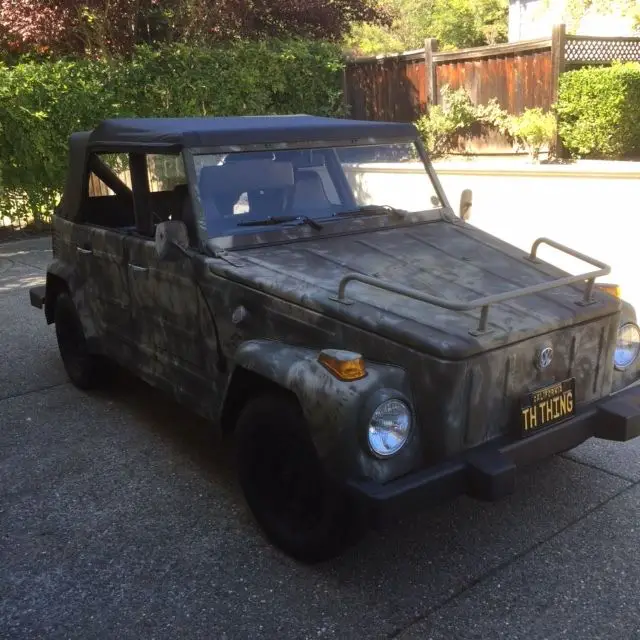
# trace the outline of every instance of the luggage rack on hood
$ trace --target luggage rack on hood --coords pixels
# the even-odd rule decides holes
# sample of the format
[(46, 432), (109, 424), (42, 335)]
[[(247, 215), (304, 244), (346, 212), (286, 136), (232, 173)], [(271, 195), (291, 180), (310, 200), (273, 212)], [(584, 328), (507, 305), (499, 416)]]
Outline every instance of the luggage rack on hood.
[(494, 304), (560, 287), (587, 281), (583, 299), (576, 303), (585, 306), (593, 303), (592, 295), (596, 277), (606, 276), (612, 271), (610, 266), (586, 255), (546, 238), (542, 237), (537, 239), (532, 246), (531, 252), (524, 258), (538, 264), (537, 252), (539, 245), (545, 244), (598, 268), (598, 270), (576, 275), (572, 275), (508, 292), (483, 297), (467, 302), (461, 302), (449, 300), (418, 291), (418, 290), (357, 273), (349, 273), (342, 277), (340, 281), (337, 296), (331, 296), (331, 300), (344, 304), (354, 304), (345, 295), (347, 285), (351, 282), (356, 281), (450, 310), (459, 311), (468, 311), (481, 307), (481, 313), (477, 329), (469, 331), (474, 336), (488, 333), (492, 330), (487, 328), (489, 308)]

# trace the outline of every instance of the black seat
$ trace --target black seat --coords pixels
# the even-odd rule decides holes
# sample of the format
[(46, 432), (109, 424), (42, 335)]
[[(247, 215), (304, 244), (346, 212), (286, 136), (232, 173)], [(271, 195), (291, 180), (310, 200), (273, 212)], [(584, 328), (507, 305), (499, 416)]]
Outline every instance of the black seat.
[(302, 214), (310, 212), (329, 212), (331, 209), (331, 203), (327, 195), (320, 175), (316, 171), (310, 170), (305, 171), (298, 171), (296, 174), (296, 179), (292, 199), (291, 209), (293, 214)]
[(250, 213), (257, 217), (276, 216), (281, 215), (284, 211), (286, 192), (285, 188), (277, 188), (275, 189), (262, 189), (248, 192), (248, 198)]
[(173, 199), (171, 211), (171, 219), (184, 222), (187, 226), (189, 237), (190, 246), (198, 246), (197, 222), (195, 217), (188, 185), (184, 184), (179, 184), (174, 187), (173, 192)]
[(185, 201), (190, 201), (190, 197), (187, 184), (179, 184), (174, 187), (172, 193), (172, 198), (170, 214), (172, 220), (183, 220), (183, 210), (185, 206)]
[(241, 214), (249, 219), (283, 214), (285, 200), (294, 183), (292, 163), (276, 162), (269, 158), (250, 159), (203, 167), (200, 172), (199, 183), (199, 193), (205, 212), (208, 229), (224, 229), (237, 225), (235, 207), (242, 195), (246, 193), (250, 212)]

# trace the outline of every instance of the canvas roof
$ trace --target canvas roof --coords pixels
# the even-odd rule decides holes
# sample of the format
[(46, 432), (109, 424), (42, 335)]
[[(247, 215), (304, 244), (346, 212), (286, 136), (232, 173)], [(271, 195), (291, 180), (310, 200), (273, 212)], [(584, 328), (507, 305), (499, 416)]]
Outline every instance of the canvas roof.
[(319, 140), (332, 140), (361, 138), (412, 138), (418, 134), (413, 124), (353, 120), (303, 115), (284, 116), (248, 116), (228, 117), (111, 119), (103, 121), (89, 134), (89, 147), (111, 147), (116, 145), (135, 146), (147, 146), (210, 147), (236, 145), (301, 142)]

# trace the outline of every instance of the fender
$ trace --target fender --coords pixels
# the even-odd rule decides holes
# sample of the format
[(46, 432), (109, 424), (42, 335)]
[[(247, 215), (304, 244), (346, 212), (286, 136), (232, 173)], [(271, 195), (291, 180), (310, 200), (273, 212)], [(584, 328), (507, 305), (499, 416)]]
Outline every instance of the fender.
[(47, 274), (45, 298), (45, 314), (48, 324), (52, 324), (56, 296), (60, 290), (59, 281), (64, 282), (76, 307), (86, 338), (91, 344), (91, 349), (99, 350), (99, 336), (92, 312), (92, 307), (87, 288), (79, 279), (77, 270), (73, 265), (55, 258), (47, 269)]
[(60, 289), (55, 280), (64, 282), (67, 288), (71, 291), (73, 290), (73, 280), (74, 276), (73, 267), (67, 263), (55, 258), (48, 266), (46, 277), (45, 302), (45, 316), (49, 325), (53, 322), (54, 305), (55, 299)]
[(408, 376), (404, 369), (391, 365), (366, 361), (367, 376), (359, 380), (346, 382), (338, 379), (317, 360), (320, 351), (269, 340), (251, 340), (241, 344), (235, 353), (234, 366), (251, 371), (292, 392), (297, 397), (309, 427), (310, 435), (318, 453), (333, 474), (341, 477), (359, 475), (383, 482), (407, 472), (422, 463), (422, 454), (419, 442), (419, 429), (413, 428), (410, 440), (397, 455), (385, 460), (378, 459), (370, 453), (367, 440), (367, 427), (373, 411), (381, 402), (392, 397), (402, 399), (412, 406)]
[[(615, 369), (613, 370), (612, 391), (620, 391), (637, 380), (640, 364), (639, 363), (622, 371)], [(619, 324), (622, 325), (630, 322), (637, 323), (636, 311), (632, 305), (622, 299)]]

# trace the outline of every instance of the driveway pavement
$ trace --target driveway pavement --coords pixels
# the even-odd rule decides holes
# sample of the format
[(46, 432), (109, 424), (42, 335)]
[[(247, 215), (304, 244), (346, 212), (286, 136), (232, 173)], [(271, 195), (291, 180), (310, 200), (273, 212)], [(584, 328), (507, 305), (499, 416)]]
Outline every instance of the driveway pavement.
[(529, 469), (519, 477), (517, 494), (497, 504), (483, 504), (466, 499), (383, 526), (341, 559), (313, 568), (300, 566), (268, 545), (254, 526), (236, 486), (229, 449), (211, 436), (206, 423), (187, 414), (154, 390), (125, 377), (99, 393), (81, 393), (67, 382), (57, 354), (53, 329), (28, 302), (28, 287), (40, 281), (50, 255), (46, 238), (0, 245), (0, 562), (0, 638), (324, 638), (572, 638), (640, 639), (640, 520), (640, 441), (625, 445), (595, 441)]

